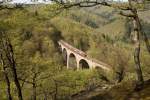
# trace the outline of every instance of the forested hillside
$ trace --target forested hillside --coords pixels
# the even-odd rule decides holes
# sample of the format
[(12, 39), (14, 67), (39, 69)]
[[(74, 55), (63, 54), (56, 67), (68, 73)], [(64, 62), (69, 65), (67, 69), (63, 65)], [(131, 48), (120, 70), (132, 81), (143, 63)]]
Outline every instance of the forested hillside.
[[(117, 88), (123, 89), (127, 87), (129, 82), (129, 86), (135, 81), (136, 77), (134, 69), (133, 46), (133, 41), (131, 40), (132, 34), (132, 24), (128, 18), (118, 15), (116, 9), (109, 8), (105, 7), (89, 8), (72, 8), (68, 10), (64, 10), (60, 13), (54, 11), (55, 6), (51, 5), (35, 5), (27, 6), (23, 9), (15, 9), (11, 10), (7, 9), (0, 10), (0, 31), (8, 35), (13, 47), (16, 64), (16, 68), (18, 76), (20, 82), (24, 100), (32, 100), (36, 97), (37, 100), (66, 100), (70, 99), (72, 95), (76, 94), (82, 91), (90, 91), (97, 87), (105, 88), (105, 85), (110, 85), (109, 88), (115, 84), (119, 77), (117, 72), (122, 72), (121, 76), (123, 80), (123, 84), (121, 83), (112, 90), (112, 95), (116, 93)], [(108, 64), (112, 67), (113, 71), (109, 73), (106, 73), (101, 70), (97, 70), (95, 69), (91, 70), (87, 69), (81, 70), (72, 70), (74, 69), (67, 70), (66, 65), (64, 61), (57, 42), (62, 39), (70, 44), (79, 49), (87, 53), (87, 55), (93, 58)], [(144, 79), (147, 80), (150, 78), (150, 57), (146, 49), (144, 42), (142, 42), (141, 49), (141, 65), (143, 73)], [(0, 64), (0, 100), (6, 100), (7, 98), (6, 90), (7, 86), (4, 77), (2, 64)], [(150, 25), (149, 20), (149, 11), (140, 13), (140, 17), (142, 21), (142, 26), (144, 26), (144, 30), (149, 37), (150, 33), (149, 29)], [(9, 79), (10, 80), (11, 94), (14, 100), (17, 100), (17, 97), (15, 85), (13, 81), (12, 73), (8, 73)], [(144, 100), (150, 100), (144, 98), (150, 95), (146, 92), (147, 94), (140, 98)], [(114, 99), (115, 100), (121, 100), (123, 98), (120, 94), (120, 98)], [(8, 72), (11, 70), (9, 68), (5, 70)], [(129, 90), (125, 89), (125, 93)], [(72, 66), (76, 66), (73, 63)], [(106, 100), (110, 100), (108, 97)], [(71, 62), (73, 62), (74, 58)]]

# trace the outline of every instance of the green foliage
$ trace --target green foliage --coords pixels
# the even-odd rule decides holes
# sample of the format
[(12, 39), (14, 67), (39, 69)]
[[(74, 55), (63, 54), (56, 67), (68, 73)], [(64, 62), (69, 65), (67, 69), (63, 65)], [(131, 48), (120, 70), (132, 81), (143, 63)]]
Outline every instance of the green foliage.
[[(58, 99), (63, 100), (67, 100), (71, 95), (79, 92), (83, 90), (88, 90), (95, 87), (99, 85), (107, 84), (106, 77), (109, 81), (114, 82), (116, 73), (117, 72), (123, 69), (125, 73), (123, 73), (125, 80), (135, 79), (134, 68), (134, 61), (132, 56), (133, 48), (132, 50), (133, 44), (125, 42), (127, 41), (122, 38), (128, 34), (127, 38), (130, 38), (129, 33), (133, 30), (129, 30), (129, 24), (126, 23), (127, 19), (125, 19), (117, 15), (113, 16), (116, 11), (106, 7), (107, 8), (95, 9), (97, 8), (85, 9), (79, 9), (75, 8), (66, 12), (58, 13), (60, 12), (54, 11), (61, 6), (57, 5), (49, 5), (43, 6), (41, 5), (37, 6), (36, 5), (27, 7), (23, 10), (12, 10), (14, 11), (4, 10), (0, 11), (1, 18), (0, 21), (0, 30), (3, 30), (7, 32), (12, 43), (15, 55), (15, 59), (17, 63), (17, 71), (22, 87), (23, 95), (25, 100), (31, 99), (33, 94), (33, 89), (32, 84), (35, 73), (38, 73), (35, 84), (37, 85), (36, 89), (37, 93), (37, 99), (43, 100), (45, 97), (49, 100), (54, 99), (56, 94)], [(58, 51), (58, 46), (57, 41), (61, 39), (66, 41), (75, 47), (86, 52), (89, 56), (96, 59), (104, 62), (112, 66), (113, 71), (111, 73), (107, 73), (101, 70), (81, 70), (77, 71), (71, 70), (66, 70), (66, 65), (63, 64), (63, 60), (61, 55)], [(141, 62), (145, 80), (149, 78), (149, 57), (142, 43), (141, 51), (142, 53), (141, 58)], [(3, 76), (0, 71), (0, 85), (3, 87), (0, 87), (0, 99), (6, 99), (5, 89), (6, 85), (3, 80)], [(14, 98), (16, 98), (15, 89), (12, 82), (11, 89)], [(146, 32), (148, 35), (148, 23), (144, 24), (147, 28)], [(11, 73), (9, 74), (11, 82), (12, 81)], [(107, 10), (108, 14), (105, 14)], [(24, 82), (24, 80), (27, 81), (29, 82)]]

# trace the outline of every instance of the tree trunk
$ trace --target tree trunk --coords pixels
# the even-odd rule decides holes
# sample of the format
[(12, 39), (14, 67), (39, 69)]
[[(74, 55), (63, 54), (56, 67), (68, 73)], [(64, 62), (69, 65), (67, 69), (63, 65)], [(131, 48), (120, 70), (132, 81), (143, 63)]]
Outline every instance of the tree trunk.
[(32, 81), (33, 94), (33, 100), (36, 100), (36, 81), (37, 73), (34, 73), (34, 75)]
[(2, 33), (2, 37), (3, 47), (3, 51), (4, 51), (6, 55), (5, 55), (8, 62), (8, 64), (10, 67), (12, 71), (12, 73), (13, 79), (17, 89), (18, 94), (18, 98), (19, 100), (23, 100), (22, 95), (21, 88), (17, 75), (16, 67), (16, 63), (14, 59), (14, 55), (12, 46), (10, 41), (6, 33)]
[[(7, 72), (6, 73), (6, 69), (7, 65), (6, 67), (2, 54), (0, 56), (1, 56), (0, 59), (1, 59), (1, 63), (3, 68), (3, 72), (5, 77), (5, 79), (7, 86), (7, 90), (6, 88), (7, 94), (6, 92), (8, 100), (12, 100), (11, 91), (10, 87), (10, 83)], [(1, 52), (1, 51), (0, 50), (0, 52)]]
[(137, 76), (137, 83), (135, 89), (135, 90), (139, 90), (143, 88), (144, 82), (141, 68), (140, 59), (140, 36), (142, 32), (142, 27), (137, 13), (137, 9), (133, 7), (132, 2), (132, 0), (127, 0), (129, 1), (129, 5), (131, 9), (131, 11), (133, 14), (134, 15), (133, 20), (134, 35), (133, 41), (134, 39), (134, 55), (135, 69)]
[(35, 83), (31, 84), (34, 86), (32, 86), (33, 88), (33, 100), (36, 100), (36, 84)]
[(138, 80), (137, 84), (136, 89), (141, 89), (143, 86), (144, 82), (141, 68), (140, 59), (140, 39), (141, 27), (139, 19), (137, 13), (137, 11), (132, 12), (134, 13), (135, 17), (133, 18), (134, 32), (134, 45), (135, 43), (134, 48), (135, 48), (134, 53), (134, 58), (135, 66), (135, 70), (137, 74), (137, 82)]
[(17, 88), (18, 96), (19, 100), (23, 100), (22, 96), (21, 87), (18, 79), (17, 76), (16, 68), (13, 66), (12, 68), (14, 81)]
[(10, 86), (10, 82), (7, 74), (4, 72), (5, 74), (5, 78), (7, 85), (7, 94), (8, 100), (12, 100), (11, 91)]
[(55, 87), (54, 100), (57, 100), (58, 90), (58, 86), (56, 80), (54, 80)]
[(14, 56), (13, 51), (11, 44), (9, 42), (10, 52), (10, 59), (12, 71), (14, 73), (12, 73), (14, 80), (16, 86), (18, 91), (18, 96), (19, 100), (23, 100), (22, 95), (21, 87), (17, 76), (16, 66), (16, 62), (15, 62), (14, 58), (13, 54)]

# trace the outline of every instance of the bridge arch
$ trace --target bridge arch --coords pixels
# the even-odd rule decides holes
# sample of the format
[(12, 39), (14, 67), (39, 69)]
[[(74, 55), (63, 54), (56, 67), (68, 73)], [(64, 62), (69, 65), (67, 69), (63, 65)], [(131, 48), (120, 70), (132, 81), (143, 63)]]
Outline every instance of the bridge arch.
[(90, 67), (87, 61), (83, 59), (82, 58), (79, 62), (79, 67), (83, 69), (89, 69)]
[(72, 53), (70, 53), (69, 56), (69, 61), (68, 59), (69, 64), (70, 65), (68, 65), (70, 69), (76, 70), (77, 68), (77, 64), (76, 55)]

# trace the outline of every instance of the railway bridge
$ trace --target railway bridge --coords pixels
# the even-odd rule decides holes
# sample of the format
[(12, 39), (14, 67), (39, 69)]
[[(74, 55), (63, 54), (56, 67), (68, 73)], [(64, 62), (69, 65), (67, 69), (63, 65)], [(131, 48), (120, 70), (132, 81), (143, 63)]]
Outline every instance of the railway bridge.
[(70, 58), (73, 57), (75, 58), (76, 64), (76, 69), (81, 69), (82, 67), (82, 69), (86, 68), (87, 69), (100, 68), (104, 70), (105, 70), (109, 71), (111, 68), (109, 65), (95, 59), (88, 57), (86, 53), (74, 47), (66, 42), (62, 40), (58, 41), (58, 43), (62, 52), (64, 58), (66, 62), (66, 63), (68, 70), (71, 66), (69, 64)]

